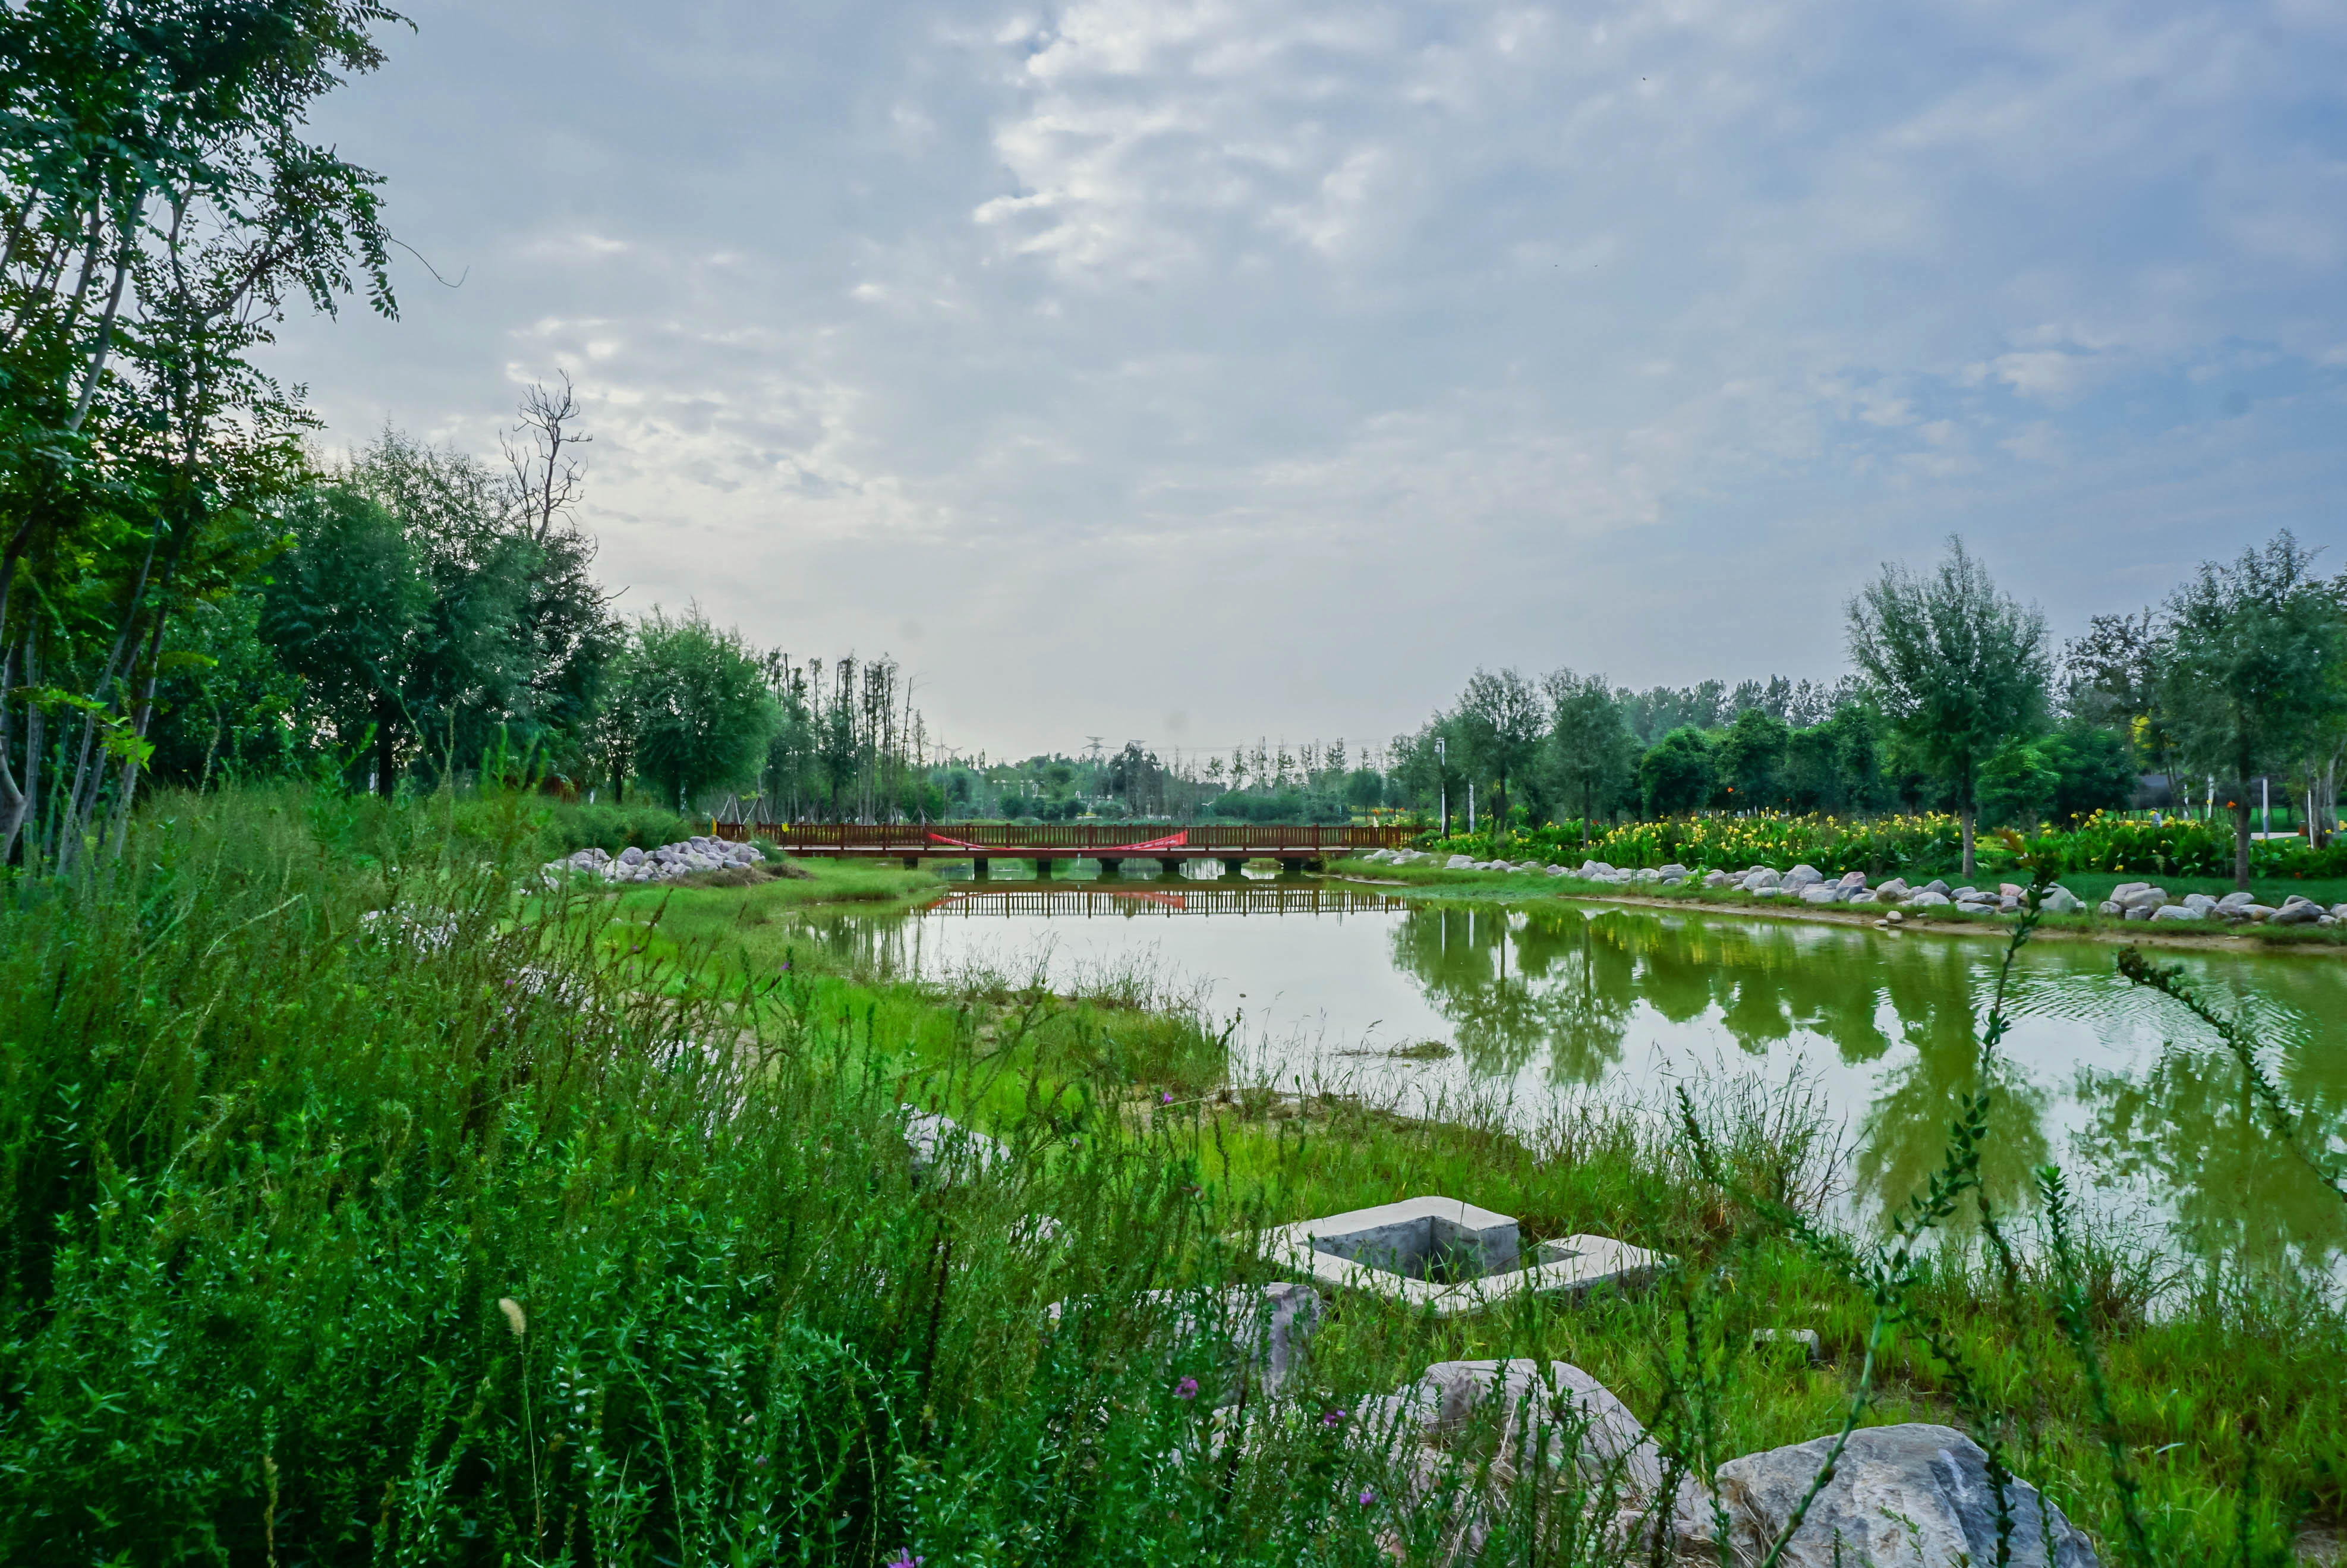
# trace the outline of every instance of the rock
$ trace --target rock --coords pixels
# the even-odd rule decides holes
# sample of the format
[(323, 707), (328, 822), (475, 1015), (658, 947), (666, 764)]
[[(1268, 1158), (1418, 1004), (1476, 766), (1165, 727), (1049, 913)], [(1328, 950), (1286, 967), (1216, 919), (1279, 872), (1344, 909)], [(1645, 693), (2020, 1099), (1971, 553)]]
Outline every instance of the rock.
[(2153, 907), (2141, 904), (2118, 906), (2118, 912), (2122, 918), (2130, 921), (2146, 920), (2151, 916)]
[(1910, 885), (1902, 878), (1894, 876), (1881, 884), (1875, 890), (1879, 896), (1887, 901), (1891, 901), (1904, 897), (1910, 892)]
[(2347, 919), (2347, 901), (2332, 907), (2330, 914), (2335, 917)]
[[(1816, 1497), (1779, 1560), (1784, 1568), (1851, 1568), (1859, 1564), (1911, 1568), (1957, 1568), (1997, 1562), (1996, 1497), (1987, 1475), (1985, 1452), (1967, 1436), (1951, 1428), (1920, 1423), (1863, 1429), (1852, 1433), (1829, 1481)], [(1738, 1546), (1757, 1563), (1799, 1507), (1833, 1444), (1830, 1437), (1733, 1460), (1717, 1470), (1720, 1497), (1730, 1512)], [(2013, 1527), (2007, 1542), (2013, 1568), (2096, 1568), (2097, 1559), (2086, 1537), (2033, 1488), (2016, 1477), (2006, 1484)]]
[(1773, 889), (1779, 886), (1782, 880), (1778, 873), (1772, 869), (1762, 867), (1747, 873), (1740, 884), (1747, 892), (1758, 892)]
[(1952, 893), (1949, 885), (1942, 879), (1935, 878), (1924, 886), (1924, 890), (1940, 894), (1944, 897)]
[(1843, 874), (1839, 879), (1840, 885), (1849, 889), (1854, 890), (1863, 888), (1867, 886), (1867, 876), (1863, 872), (1852, 871)]
[(1824, 880), (1822, 874), (1814, 867), (1805, 864), (1796, 866), (1785, 874), (1783, 880), (1784, 885), (1800, 886), (1815, 884)]
[(948, 1183), (987, 1171), (1008, 1160), (1008, 1151), (993, 1138), (964, 1127), (942, 1113), (916, 1112), (907, 1118), (905, 1137), (911, 1153), (913, 1179), (917, 1184), (938, 1171)]
[[(2200, 921), (2204, 918), (2202, 912), (2182, 904), (2163, 906), (2150, 911), (2148, 918), (2155, 922)], [(2129, 917), (2134, 917), (2132, 908)]]
[(1950, 906), (1952, 902), (1944, 892), (1927, 887), (1910, 896), (1906, 901), (1907, 907), (1918, 908), (1932, 908)]
[[(1649, 1513), (1663, 1512), (1660, 1533), (1665, 1543), (1698, 1543), (1711, 1535), (1709, 1497), (1695, 1483), (1685, 1480), (1669, 1507), (1657, 1509), (1664, 1474), (1662, 1457), (1635, 1416), (1602, 1384), (1568, 1362), (1520, 1359), (1436, 1363), (1401, 1392), (1369, 1400), (1351, 1415), (1349, 1440), (1382, 1450), (1399, 1460), (1414, 1503), (1453, 1498), (1458, 1512), (1445, 1532), (1452, 1545), (1443, 1561), (1471, 1563), (1490, 1533), (1489, 1502), (1501, 1501), (1538, 1466), (1541, 1480), (1562, 1482), (1568, 1465), (1574, 1478), (1560, 1500), (1577, 1510), (1609, 1495), (1617, 1509), (1608, 1536), (1643, 1561), (1656, 1532)], [(1492, 1497), (1461, 1497), (1458, 1489), (1461, 1474), (1497, 1482)]]
[(1475, 864), (1471, 857), (1462, 854), (1454, 854), (1447, 861), (1444, 869), (1455, 870), (1471, 868)]
[(2074, 914), (2085, 909), (2084, 900), (2059, 885), (2054, 885), (2042, 896), (2040, 907), (2045, 912), (2054, 914)]
[(1831, 905), (1842, 901), (1847, 896), (1847, 891), (1838, 883), (1819, 883), (1803, 886), (1799, 896), (1804, 903), (1815, 905)]
[(2286, 903), (2272, 914), (2270, 923), (2278, 926), (2286, 926), (2314, 923), (2325, 913), (2321, 907), (2302, 897), (2294, 896), (2293, 900)]
[(1702, 884), (1708, 888), (1719, 888), (1730, 886), (1733, 880), (1729, 873), (1723, 870), (1713, 870), (1706, 875)]
[(2023, 898), (2026, 891), (2023, 886), (2009, 883), (1999, 884), (1997, 891), (2000, 899), (2012, 899), (2017, 901)]
[[(1228, 1341), (1222, 1384), (1207, 1400), (1211, 1407), (1235, 1404), (1251, 1373), (1255, 1397), (1276, 1396), (1303, 1365), (1311, 1337), (1325, 1317), (1324, 1300), (1313, 1287), (1287, 1281), (1257, 1286), (1235, 1286), (1205, 1299), (1203, 1315), (1186, 1305), (1172, 1317), (1169, 1327), (1173, 1337), (1185, 1344), (1211, 1332)], [(1145, 1292), (1142, 1299), (1170, 1305), (1184, 1302), (1193, 1293)], [(1045, 1310), (1051, 1322), (1059, 1323), (1066, 1307), (1056, 1301)]]
[(1820, 1340), (1814, 1329), (1787, 1329), (1763, 1328), (1752, 1330), (1751, 1341), (1756, 1346), (1798, 1345), (1805, 1353), (1806, 1358), (1812, 1366), (1822, 1362)]
[(1978, 888), (1966, 885), (1952, 891), (1949, 895), (1952, 901), (1960, 903), (1979, 901), (1983, 896)]
[(619, 864), (631, 867), (641, 864), (645, 858), (645, 853), (640, 846), (629, 845), (622, 850), (618, 858)]
[(1904, 924), (1905, 916), (1902, 911), (1895, 908), (1889, 911), (1884, 917), (1884, 923), (1891, 927), (1895, 927)]
[(2139, 907), (2147, 909), (2164, 907), (2170, 901), (2165, 888), (2146, 886), (2122, 897), (2115, 893), (2114, 897), (2124, 908), (2132, 909)]
[(2244, 907), (2242, 912), (2248, 918), (2253, 921), (2262, 922), (2270, 920), (2277, 912), (2273, 907), (2253, 902)]
[(1860, 888), (1849, 893), (1846, 902), (1851, 905), (1871, 905), (1880, 902), (1878, 894), (1871, 890)]
[(2109, 901), (2125, 904), (2131, 896), (2147, 890), (2151, 885), (2144, 882), (2133, 882), (2117, 885), (2108, 894)]
[(2254, 894), (2243, 891), (2237, 891), (2224, 896), (2217, 901), (2219, 908), (2229, 911), (2244, 910), (2255, 902)]
[(2217, 907), (2218, 902), (2215, 898), (2204, 894), (2194, 893), (2184, 895), (2182, 906), (2205, 917)]
[(1659, 875), (1667, 877), (1683, 877), (1688, 875), (1688, 868), (1677, 863), (1668, 863), (1657, 868)]

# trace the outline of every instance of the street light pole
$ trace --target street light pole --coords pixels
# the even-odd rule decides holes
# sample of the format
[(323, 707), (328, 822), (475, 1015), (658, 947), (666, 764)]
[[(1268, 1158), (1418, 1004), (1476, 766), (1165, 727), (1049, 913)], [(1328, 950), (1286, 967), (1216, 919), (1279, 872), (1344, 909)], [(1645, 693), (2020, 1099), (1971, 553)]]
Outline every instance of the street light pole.
[(1447, 838), (1449, 835), (1448, 820), (1446, 742), (1445, 738), (1438, 736), (1434, 742), (1438, 761), (1439, 810), (1441, 836)]

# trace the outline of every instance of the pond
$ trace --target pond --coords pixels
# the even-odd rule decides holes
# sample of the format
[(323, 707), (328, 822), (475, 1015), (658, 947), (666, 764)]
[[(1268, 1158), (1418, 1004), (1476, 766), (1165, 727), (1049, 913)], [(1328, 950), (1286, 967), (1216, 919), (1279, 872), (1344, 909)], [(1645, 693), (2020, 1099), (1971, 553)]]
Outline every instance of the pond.
[[(1574, 902), (1409, 901), (1334, 884), (967, 885), (909, 917), (834, 917), (811, 924), (809, 936), (885, 973), (944, 979), (978, 967), (1066, 987), (1120, 974), (1197, 998), (1221, 1020), (1235, 1019), (1240, 1069), (1294, 1085), (1333, 1084), (1421, 1108), (1467, 1093), (1497, 1099), (1527, 1125), (1572, 1096), (1605, 1095), (1658, 1107), (1678, 1081), (1715, 1084), (1739, 1076), (1807, 1085), (1846, 1130), (1850, 1190), (1861, 1208), (1904, 1197), (1932, 1168), (1975, 1060), (1975, 1026), (1992, 994), (2004, 944), (1993, 939)], [(2253, 1255), (2276, 1246), (2330, 1262), (2347, 1247), (2340, 1204), (2256, 1123), (2233, 1059), (2180, 1007), (2116, 978), (2114, 945), (2043, 940), (2023, 953), (1987, 1173), (1992, 1193), (2010, 1205), (2027, 1193), (2030, 1168), (2053, 1159), (2102, 1214), (2180, 1225), (2198, 1247)], [(2347, 962), (2330, 956), (2192, 951), (2163, 956), (2253, 1020), (2276, 1078), (2332, 1130), (2347, 1112)]]

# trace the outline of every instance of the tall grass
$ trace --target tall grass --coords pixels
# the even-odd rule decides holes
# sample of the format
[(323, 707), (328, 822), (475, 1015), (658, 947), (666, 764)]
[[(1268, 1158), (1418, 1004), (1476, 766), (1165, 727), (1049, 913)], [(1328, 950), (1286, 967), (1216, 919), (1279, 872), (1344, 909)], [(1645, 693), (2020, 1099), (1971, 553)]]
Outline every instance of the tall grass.
[(1174, 1378), (1223, 1353), (1153, 1295), (1223, 1279), (1193, 1164), (1165, 1140), (1134, 1136), (1076, 1090), (1017, 1133), (1024, 1156), (986, 1181), (921, 1187), (911, 1177), (888, 1044), (817, 1009), (795, 981), (661, 992), (608, 958), (596, 914), (516, 922), (514, 889), (537, 853), (534, 824), (517, 807), (490, 865), (415, 840), (354, 878), (279, 801), (149, 826), (119, 874), (86, 885), (16, 884), (0, 924), (0, 1561), (569, 1563), (1019, 1560), (1370, 1562), (1377, 1532), (1352, 1499), (1382, 1482), (1309, 1435), (1221, 1441)]

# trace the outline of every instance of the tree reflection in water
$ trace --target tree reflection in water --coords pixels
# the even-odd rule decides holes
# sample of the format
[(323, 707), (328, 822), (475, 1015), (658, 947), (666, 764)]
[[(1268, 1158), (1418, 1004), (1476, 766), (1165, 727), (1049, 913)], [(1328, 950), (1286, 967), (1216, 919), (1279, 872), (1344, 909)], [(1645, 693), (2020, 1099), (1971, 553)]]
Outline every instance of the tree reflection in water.
[[(1845, 1067), (1873, 1068), (1870, 1094), (1859, 1114), (1852, 1176), (1862, 1200), (1883, 1212), (1917, 1189), (1935, 1167), (1976, 1060), (1976, 1022), (1993, 984), (1998, 949), (1983, 942), (1895, 938), (1849, 927), (1718, 920), (1553, 903), (1512, 910), (1491, 905), (1419, 905), (1400, 914), (1392, 930), (1392, 958), (1454, 1029), (1468, 1068), (1478, 1075), (1513, 1076), (1530, 1067), (1558, 1086), (1593, 1086), (1621, 1067), (1628, 1046), (1684, 1040), (1689, 1026), (1711, 1026), (1757, 1059), (1804, 1039), (1829, 1043)], [(2337, 1204), (2245, 1122), (2229, 1059), (2171, 1053), (2134, 1072), (2081, 1072), (2076, 1091), (2089, 1119), (2075, 1151), (2100, 1185), (2121, 1180), (2146, 1188), (2208, 1242), (2238, 1246), (2260, 1227), (2299, 1249), (2347, 1248)], [(2031, 1168), (2066, 1154), (2050, 1132), (2062, 1074), (2043, 1055), (2050, 1034), (2023, 1027), (2011, 1040), (1983, 1168), (1989, 1197), (2008, 1209), (2032, 1202)], [(2095, 1034), (2117, 1048), (2157, 1020), (2112, 976), (2109, 948), (2044, 944), (2024, 955), (2016, 1012)], [(2265, 959), (2278, 988), (2259, 1003), (2267, 1028), (2311, 1039), (2308, 1020), (2337, 1009), (2343, 991), (2336, 965)], [(2281, 1058), (2284, 1082), (2332, 1130), (2347, 1119), (2347, 1052), (2303, 1050), (2303, 1040)]]

